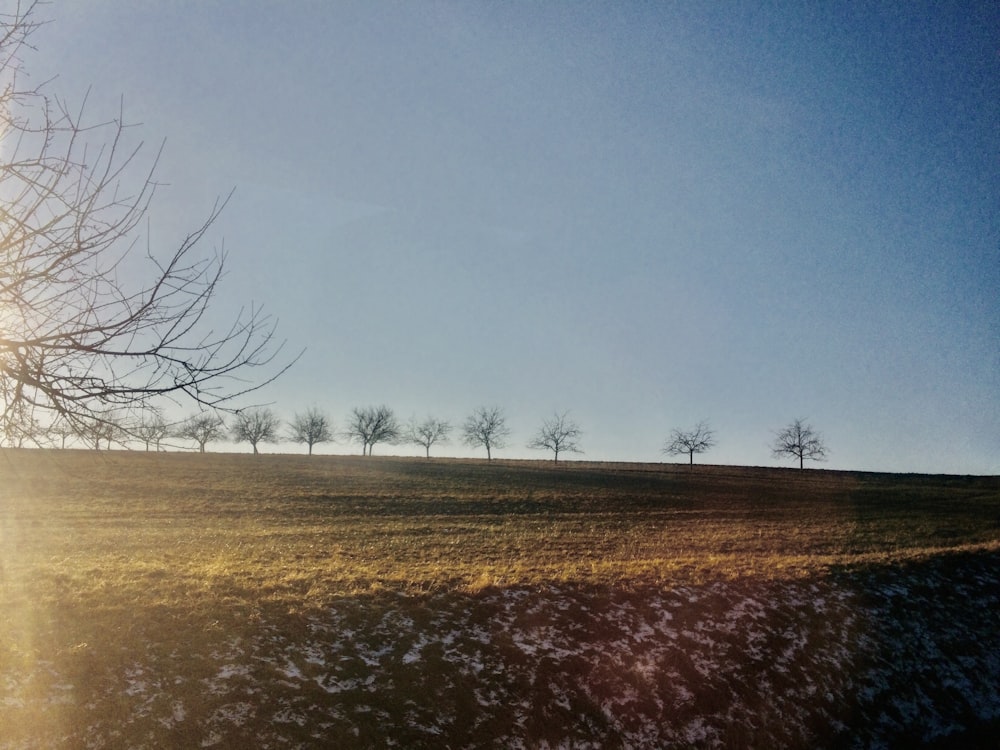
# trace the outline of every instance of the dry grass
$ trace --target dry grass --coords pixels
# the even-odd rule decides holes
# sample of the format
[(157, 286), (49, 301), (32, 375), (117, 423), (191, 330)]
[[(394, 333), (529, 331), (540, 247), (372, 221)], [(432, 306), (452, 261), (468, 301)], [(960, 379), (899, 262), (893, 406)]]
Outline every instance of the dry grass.
[(7, 454), (3, 474), (3, 574), (12, 581), (31, 580), (35, 597), (47, 589), (54, 600), (129, 590), (170, 603), (208, 593), (240, 599), (282, 601), (291, 606), (324, 605), (333, 597), (386, 589), (409, 592), (565, 581), (595, 583), (666, 581), (678, 583), (737, 576), (786, 577), (858, 563), (905, 560), (956, 547), (1000, 543), (1000, 481), (988, 478), (911, 477), (830, 472), (646, 465), (543, 464), (532, 462), (423, 461), (418, 459), (114, 453), (29, 451)]
[[(292, 640), (331, 610), (365, 602), (357, 627), (404, 608), (411, 623), (429, 598), (442, 602), (567, 586), (605, 600), (620, 593), (670, 590), (729, 581), (764, 586), (936, 560), (943, 552), (1000, 552), (1000, 478), (935, 477), (687, 466), (439, 460), (381, 458), (8, 451), (0, 457), (0, 626), (0, 676), (0, 747), (160, 745), (166, 730), (174, 747), (212, 740), (212, 714), (195, 715), (191, 700), (144, 711), (121, 685), (168, 677), (143, 673), (149, 663), (169, 662), (176, 680), (202, 689), (218, 676), (217, 657), (274, 629)], [(243, 730), (220, 730), (215, 744), (233, 746), (260, 737), (261, 727), (248, 720)]]

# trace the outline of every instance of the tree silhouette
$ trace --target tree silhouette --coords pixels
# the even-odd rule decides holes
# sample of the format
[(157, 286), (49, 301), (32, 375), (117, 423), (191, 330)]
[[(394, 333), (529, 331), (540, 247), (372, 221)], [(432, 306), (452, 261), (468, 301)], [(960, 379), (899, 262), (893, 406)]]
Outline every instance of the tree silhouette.
[(693, 429), (686, 431), (674, 429), (664, 447), (662, 452), (669, 455), (689, 455), (689, 465), (693, 465), (693, 456), (697, 453), (703, 453), (716, 445), (713, 431), (708, 426), (706, 422), (702, 421), (696, 425)]
[(506, 447), (506, 439), (510, 434), (503, 411), (498, 407), (479, 407), (467, 419), (463, 427), (463, 439), (466, 444), (473, 447), (480, 446), (486, 448), (488, 460), (492, 461), (492, 449)]
[(556, 414), (550, 419), (546, 419), (533, 440), (526, 446), (533, 449), (544, 449), (554, 451), (554, 462), (558, 462), (560, 452), (582, 453), (577, 442), (582, 435), (582, 431), (576, 423), (568, 419), (568, 411), (561, 414)]
[(114, 442), (123, 440), (129, 433), (120, 414), (115, 412), (101, 414), (99, 419), (90, 420), (82, 425), (81, 437), (87, 441), (92, 441), (94, 450), (101, 451), (102, 440), (107, 443), (107, 449), (111, 450)]
[(2, 434), (4, 444), (11, 447), (22, 448), (26, 442), (35, 444), (45, 431), (33, 415), (33, 411), (28, 404), (22, 402), (14, 405), (9, 411), (8, 418), (0, 422), (0, 434)]
[(394, 443), (400, 438), (401, 429), (394, 413), (389, 407), (383, 405), (378, 407), (354, 408), (349, 418), (345, 433), (349, 439), (356, 440), (362, 444), (362, 455), (372, 455), (372, 450), (375, 444), (382, 442)]
[(141, 143), (133, 144), (123, 114), (95, 123), (38, 87), (21, 87), (30, 77), (22, 72), (23, 53), (31, 48), (28, 39), (39, 23), (34, 18), (35, 3), (22, 3), (0, 19), (0, 140), (5, 144), (0, 156), (0, 350), (0, 421), (15, 420), (19, 404), (60, 417), (85, 435), (87, 423), (104, 424), (140, 412), (153, 400), (170, 395), (215, 408), (274, 379), (289, 366), (280, 367), (255, 385), (247, 382), (248, 371), (273, 363), (282, 345), (275, 345), (273, 321), (253, 305), (227, 324), (209, 315), (226, 257), (222, 250), (205, 257), (197, 249), (229, 199), (220, 200), (174, 249), (155, 250), (146, 219), (157, 185), (154, 176), (160, 153), (141, 163)]
[(305, 443), (308, 447), (308, 454), (312, 455), (314, 445), (321, 443), (333, 441), (333, 432), (332, 423), (328, 417), (315, 407), (310, 407), (302, 414), (296, 413), (288, 426), (289, 430), (289, 439), (297, 443)]
[(262, 442), (278, 442), (278, 431), (281, 421), (271, 409), (264, 407), (253, 407), (236, 412), (231, 430), (232, 439), (236, 442), (250, 442), (254, 455), (258, 454), (258, 444)]
[(413, 418), (408, 425), (405, 434), (406, 441), (410, 443), (423, 446), (425, 450), (426, 457), (430, 459), (430, 450), (433, 445), (440, 443), (447, 443), (452, 428), (449, 422), (432, 417), (428, 417), (423, 422), (417, 423)]
[(183, 439), (189, 439), (196, 442), (200, 452), (204, 454), (207, 443), (219, 440), (225, 435), (225, 422), (219, 415), (209, 412), (202, 412), (191, 417), (181, 425), (177, 432), (177, 436)]
[(796, 419), (789, 425), (778, 432), (772, 445), (772, 455), (777, 458), (788, 456), (798, 457), (800, 470), (804, 467), (804, 459), (819, 461), (825, 460), (827, 453), (827, 449), (820, 435), (801, 419)]
[(77, 431), (71, 423), (58, 417), (47, 429), (48, 434), (59, 438), (60, 442), (60, 448), (65, 450), (67, 437), (68, 438), (77, 436)]
[(144, 443), (147, 453), (152, 443), (159, 452), (161, 442), (169, 432), (169, 428), (161, 412), (155, 408), (150, 408), (143, 415), (138, 425), (130, 431)]

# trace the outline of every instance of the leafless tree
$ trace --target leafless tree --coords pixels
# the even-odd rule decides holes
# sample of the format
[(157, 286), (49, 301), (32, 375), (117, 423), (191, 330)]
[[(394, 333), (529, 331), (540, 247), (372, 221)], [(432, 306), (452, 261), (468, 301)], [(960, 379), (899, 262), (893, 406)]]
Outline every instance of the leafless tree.
[(183, 423), (177, 432), (179, 438), (192, 440), (196, 442), (200, 452), (204, 454), (207, 443), (222, 439), (225, 435), (225, 422), (218, 414), (211, 412), (201, 412), (191, 417)]
[(481, 446), (486, 448), (488, 460), (492, 460), (492, 449), (506, 447), (506, 438), (510, 436), (510, 431), (506, 424), (506, 419), (502, 408), (495, 407), (479, 407), (467, 419), (463, 427), (463, 439), (466, 444), (473, 447)]
[(804, 467), (804, 459), (819, 461), (825, 460), (827, 453), (827, 449), (819, 433), (815, 432), (811, 426), (801, 419), (796, 419), (789, 425), (777, 432), (772, 448), (772, 455), (777, 458), (790, 456), (799, 458), (800, 470)]
[(60, 439), (60, 448), (65, 450), (66, 444), (66, 440), (77, 435), (77, 431), (72, 424), (61, 418), (58, 418), (48, 427), (47, 432), (50, 436), (54, 436)]
[[(176, 247), (158, 251), (148, 233), (147, 214), (157, 186), (154, 175), (160, 152), (140, 159), (142, 144), (133, 142), (122, 113), (106, 121), (89, 121), (84, 101), (77, 109), (47, 94), (44, 87), (23, 86), (22, 59), (37, 23), (34, 3), (27, 2), (0, 16), (0, 328), (0, 421), (15, 418), (18, 403), (57, 415), (83, 432), (108, 419), (108, 413), (138, 412), (157, 398), (190, 399), (201, 406), (225, 407), (230, 400), (271, 381), (287, 368), (274, 364), (281, 346), (275, 342), (273, 321), (256, 306), (249, 307), (227, 325), (211, 319), (210, 310), (226, 257), (222, 250), (204, 256), (197, 249), (229, 199), (218, 201), (203, 220)], [(247, 380), (248, 371), (268, 365), (274, 368), (256, 385)]]
[(684, 430), (674, 429), (661, 452), (670, 455), (689, 455), (689, 465), (693, 465), (693, 456), (697, 453), (703, 453), (716, 445), (714, 432), (704, 420), (690, 430)]
[(556, 413), (551, 419), (545, 419), (536, 436), (527, 446), (532, 449), (541, 449), (554, 451), (554, 462), (558, 462), (560, 452), (582, 453), (577, 440), (582, 436), (582, 431), (574, 421), (568, 419), (568, 411), (561, 414)]
[(262, 442), (278, 442), (278, 431), (281, 421), (271, 409), (264, 407), (251, 407), (236, 412), (231, 430), (231, 435), (234, 442), (250, 442), (254, 455), (258, 455), (258, 444)]
[(151, 406), (142, 416), (139, 423), (132, 430), (133, 435), (144, 443), (147, 453), (152, 445), (159, 451), (162, 440), (167, 436), (170, 430), (169, 426), (165, 420), (161, 411)]
[(440, 443), (447, 443), (452, 427), (449, 422), (432, 417), (428, 417), (418, 424), (415, 419), (411, 419), (405, 433), (406, 442), (425, 447), (426, 458), (430, 458), (430, 450), (433, 445)]
[(83, 442), (90, 445), (95, 451), (100, 451), (106, 432), (109, 439), (109, 449), (110, 447), (110, 440), (113, 436), (111, 430), (107, 429), (104, 422), (95, 422), (91, 422), (83, 423), (82, 428), (78, 435)]
[(394, 413), (389, 407), (384, 405), (377, 407), (353, 408), (345, 433), (348, 439), (355, 440), (362, 444), (362, 455), (372, 455), (372, 450), (375, 444), (382, 442), (394, 443), (401, 438), (401, 428)]
[(9, 447), (20, 448), (26, 443), (37, 443), (45, 431), (33, 414), (33, 410), (23, 401), (10, 410), (9, 418), (2, 421), (2, 431), (3, 443)]
[(314, 445), (326, 442), (333, 441), (333, 429), (331, 420), (316, 407), (310, 407), (302, 414), (296, 413), (288, 426), (289, 430), (288, 435), (292, 442), (308, 444), (308, 454), (312, 455)]
[(107, 412), (96, 418), (81, 424), (81, 428), (78, 434), (84, 441), (92, 442), (94, 450), (101, 451), (103, 441), (107, 443), (107, 449), (111, 450), (114, 442), (123, 442), (129, 433), (124, 423), (124, 418), (118, 412)]

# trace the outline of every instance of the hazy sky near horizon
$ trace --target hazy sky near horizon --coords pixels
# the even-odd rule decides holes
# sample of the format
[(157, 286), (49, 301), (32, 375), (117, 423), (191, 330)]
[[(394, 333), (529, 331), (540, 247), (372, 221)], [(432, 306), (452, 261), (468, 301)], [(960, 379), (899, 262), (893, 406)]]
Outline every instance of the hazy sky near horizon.
[[(216, 197), (237, 189), (205, 247), (226, 245), (230, 269), (215, 309), (222, 319), (252, 299), (275, 315), (289, 351), (307, 350), (294, 369), (256, 395), (286, 417), (316, 404), (343, 426), (351, 407), (386, 403), (402, 418), (436, 415), (458, 425), (479, 405), (504, 407), (513, 435), (499, 457), (545, 457), (524, 447), (545, 417), (568, 410), (584, 431), (582, 459), (670, 461), (659, 452), (670, 430), (708, 420), (719, 442), (700, 462), (792, 466), (769, 455), (774, 431), (797, 417), (807, 418), (829, 444), (828, 468), (1000, 474), (1000, 6), (994, 3), (766, 2), (121, 2), (81, 0), (48, 4), (25, 69), (71, 103), (87, 102), (94, 120), (115, 114), (121, 101), (149, 155), (166, 138), (150, 227), (156, 249), (200, 223)], [(456, 436), (437, 455), (479, 455)], [(358, 452), (341, 442), (321, 452)], [(377, 445), (376, 454), (410, 451)]]

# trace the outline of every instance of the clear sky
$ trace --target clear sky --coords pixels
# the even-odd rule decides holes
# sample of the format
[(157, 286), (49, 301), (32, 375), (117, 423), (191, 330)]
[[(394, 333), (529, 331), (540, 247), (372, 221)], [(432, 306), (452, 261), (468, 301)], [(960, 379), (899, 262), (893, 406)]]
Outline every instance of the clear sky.
[[(89, 86), (93, 119), (116, 113), (120, 99), (151, 153), (166, 138), (151, 226), (155, 249), (197, 225), (218, 195), (237, 189), (205, 249), (225, 243), (230, 269), (216, 308), (221, 320), (252, 299), (276, 315), (290, 350), (307, 349), (293, 371), (256, 395), (283, 416), (317, 405), (342, 426), (351, 407), (386, 403), (401, 417), (433, 415), (459, 423), (479, 405), (504, 407), (513, 435), (501, 457), (545, 456), (525, 448), (545, 416), (568, 410), (583, 430), (584, 459), (657, 461), (669, 430), (708, 420), (719, 443), (701, 462), (792, 466), (769, 455), (774, 431), (804, 416), (827, 439), (830, 468), (1000, 474), (1000, 5), (988, 2), (254, 2), (112, 2), (75, 0), (42, 7), (49, 23), (24, 61), (36, 81), (58, 75), (49, 90), (78, 104)], [(479, 455), (454, 441), (438, 455)], [(341, 442), (323, 452), (357, 452)]]

